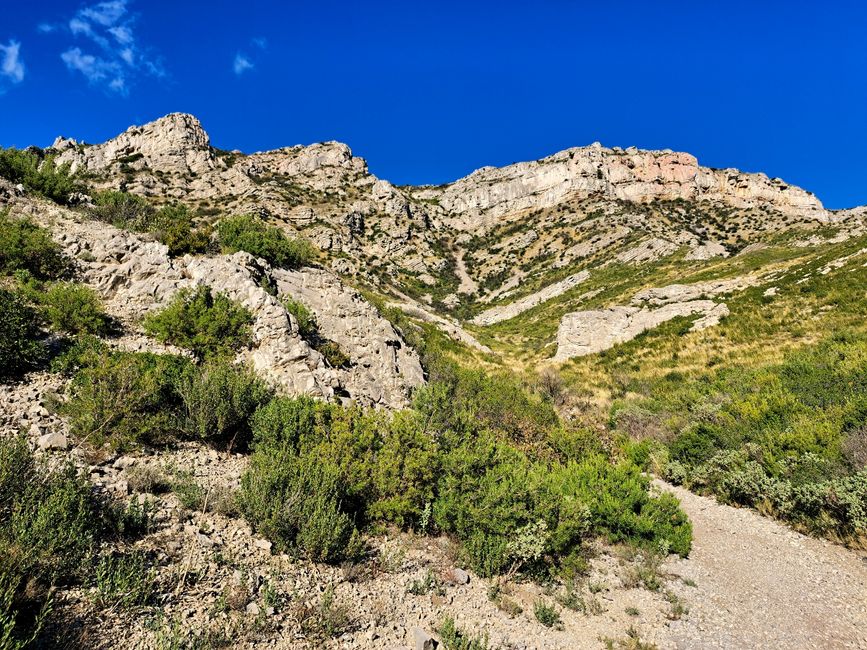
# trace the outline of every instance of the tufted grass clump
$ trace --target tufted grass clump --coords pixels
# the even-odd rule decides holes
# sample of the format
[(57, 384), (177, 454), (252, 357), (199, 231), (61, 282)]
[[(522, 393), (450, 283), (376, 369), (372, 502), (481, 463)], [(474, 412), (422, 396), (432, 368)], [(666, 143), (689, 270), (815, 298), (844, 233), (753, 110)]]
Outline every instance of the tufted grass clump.
[(301, 238), (289, 239), (279, 228), (265, 224), (262, 220), (252, 215), (241, 215), (222, 219), (217, 226), (218, 239), (225, 253), (243, 251), (264, 259), (273, 266), (284, 268), (297, 268), (311, 263), (316, 258), (312, 244)]
[(229, 355), (250, 343), (252, 337), (250, 328), (253, 318), (248, 310), (222, 293), (215, 293), (207, 286), (202, 285), (194, 289), (184, 289), (178, 292), (166, 307), (145, 317), (143, 324), (145, 331), (162, 343), (167, 343), (189, 350), (199, 359), (203, 359)]

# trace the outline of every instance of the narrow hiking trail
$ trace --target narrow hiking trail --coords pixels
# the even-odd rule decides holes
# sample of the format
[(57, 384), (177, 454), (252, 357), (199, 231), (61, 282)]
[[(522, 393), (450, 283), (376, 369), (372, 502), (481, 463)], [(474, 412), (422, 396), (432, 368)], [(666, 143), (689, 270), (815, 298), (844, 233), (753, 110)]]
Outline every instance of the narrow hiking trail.
[[(688, 604), (690, 611), (683, 619), (673, 622), (659, 640), (661, 646), (689, 649), (731, 649), (764, 648), (783, 650), (854, 648), (867, 650), (867, 553), (849, 550), (826, 541), (808, 537), (754, 511), (720, 504), (713, 499), (696, 495), (687, 490), (657, 481), (658, 487), (676, 494), (693, 523), (694, 543), (689, 558), (670, 561), (664, 566), (667, 571), (682, 578), (674, 589)], [(693, 588), (683, 580), (695, 582)]]

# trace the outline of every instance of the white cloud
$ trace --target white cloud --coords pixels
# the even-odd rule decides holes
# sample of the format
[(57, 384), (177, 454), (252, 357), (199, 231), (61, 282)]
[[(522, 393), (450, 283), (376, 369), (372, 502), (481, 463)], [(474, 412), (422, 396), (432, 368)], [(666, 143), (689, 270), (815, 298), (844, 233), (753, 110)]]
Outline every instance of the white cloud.
[(6, 45), (0, 44), (0, 76), (9, 80), (13, 83), (19, 83), (24, 80), (25, 72), (25, 67), (20, 52), (20, 42), (11, 39)]
[(256, 37), (251, 40), (252, 44), (256, 47), (263, 50), (267, 48), (268, 42), (265, 37)]
[(135, 35), (135, 16), (128, 11), (129, 0), (108, 0), (81, 8), (65, 24), (57, 25), (44, 23), (37, 28), (43, 33), (61, 32), (73, 36), (76, 40), (85, 39), (84, 43), (69, 46), (59, 55), (69, 70), (79, 73), (91, 84), (100, 85), (113, 92), (126, 95), (132, 82), (140, 75), (163, 77), (165, 72), (160, 61), (152, 57), (148, 49), (140, 46)]
[(240, 75), (249, 70), (254, 68), (254, 65), (247, 56), (239, 52), (236, 54), (233, 65), (233, 70), (236, 75)]

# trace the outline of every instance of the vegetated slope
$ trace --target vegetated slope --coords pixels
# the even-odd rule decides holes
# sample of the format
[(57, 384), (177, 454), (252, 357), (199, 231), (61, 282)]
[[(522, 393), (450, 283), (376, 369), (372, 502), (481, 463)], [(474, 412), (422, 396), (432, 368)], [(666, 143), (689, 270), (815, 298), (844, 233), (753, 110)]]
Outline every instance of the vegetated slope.
[[(633, 644), (646, 631), (660, 642), (661, 606), (675, 619), (687, 609), (658, 573), (664, 555), (689, 552), (690, 528), (672, 498), (650, 494), (644, 469), (852, 545), (863, 544), (865, 490), (864, 449), (865, 261), (864, 211), (828, 212), (807, 192), (761, 175), (702, 168), (689, 155), (586, 147), (498, 170), (486, 168), (445, 187), (397, 188), (375, 177), (343, 144), (331, 143), (247, 155), (214, 149), (195, 117), (174, 114), (97, 146), (59, 139), (49, 151), (1, 152), (7, 182), (0, 181), (2, 239), (3, 299), (25, 318), (5, 318), (2, 353), (13, 376), (38, 368), (37, 394), (57, 392), (31, 417), (24, 383), (4, 406), (8, 434), (23, 425), (46, 449), (82, 446), (74, 461), (131, 504), (155, 498), (153, 527), (137, 545), (156, 551), (167, 539), (177, 550), (167, 561), (130, 555), (129, 539), (101, 537), (91, 561), (104, 563), (100, 583), (69, 572), (61, 613), (93, 622), (80, 596), (95, 590), (108, 605), (132, 573), (147, 610), (180, 613), (212, 639), (302, 639), (313, 645), (341, 635), (373, 648), (405, 642), (413, 624), (433, 629), (452, 613), (482, 633), (486, 606), (499, 612), (488, 630), (499, 644), (574, 645), (588, 616), (597, 636), (622, 635), (624, 616), (599, 624), (601, 589), (630, 617), (632, 590), (645, 587), (648, 629), (625, 631)], [(422, 556), (446, 572), (460, 565), (495, 580), (485, 607), (468, 590), (470, 613), (436, 604), (447, 587), (437, 569), (405, 588), (430, 598), (433, 610), (394, 604), (398, 578), (381, 578), (402, 625), (377, 636), (383, 625), (352, 577), (388, 574), (389, 552), (378, 551), (384, 530), (413, 546), (429, 544), (424, 532), (442, 533), (454, 550)], [(693, 332), (694, 317), (676, 318), (596, 354), (552, 364), (565, 314), (619, 310), (635, 314), (695, 300), (709, 301), (729, 312), (718, 324)], [(318, 562), (347, 562), (336, 592), (300, 576), (298, 562), (266, 582), (257, 546)], [(32, 616), (45, 600), (20, 600), (27, 569), (8, 573), (15, 634), (42, 627)], [(182, 643), (171, 620), (155, 627), (138, 618), (136, 635)], [(540, 590), (512, 591), (514, 575), (550, 581), (560, 614)], [(189, 473), (208, 447), (245, 455), (214, 459), (214, 471)], [(343, 610), (334, 595), (361, 601), (373, 635)], [(506, 318), (470, 320), (492, 307), (505, 307)], [(395, 414), (366, 411), (357, 404), (410, 408)], [(93, 629), (103, 639), (119, 621), (111, 617)], [(182, 463), (179, 468), (146, 461), (143, 452)], [(597, 582), (614, 564), (617, 577), (610, 589)], [(312, 395), (331, 404), (274, 395)], [(262, 611), (275, 627), (256, 628)], [(200, 571), (208, 590), (186, 577)], [(461, 636), (445, 621), (443, 637)], [(219, 631), (205, 621), (218, 610)], [(230, 578), (239, 594), (220, 591)]]

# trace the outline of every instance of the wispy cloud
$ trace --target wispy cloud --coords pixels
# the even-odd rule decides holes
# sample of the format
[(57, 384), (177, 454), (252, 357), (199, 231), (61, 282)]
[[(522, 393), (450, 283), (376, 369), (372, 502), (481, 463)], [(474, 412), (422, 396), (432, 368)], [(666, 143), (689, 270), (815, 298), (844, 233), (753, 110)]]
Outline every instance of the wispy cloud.
[(70, 71), (80, 74), (90, 83), (125, 96), (138, 75), (161, 77), (166, 75), (160, 60), (152, 57), (148, 49), (141, 46), (135, 34), (135, 16), (129, 12), (129, 0), (108, 0), (84, 7), (66, 21), (58, 24), (42, 23), (36, 28), (42, 33), (63, 33), (71, 35), (74, 39), (85, 42), (67, 47), (59, 56)]
[(247, 56), (240, 52), (238, 52), (234, 58), (233, 67), (234, 72), (236, 75), (240, 75), (249, 70), (253, 69), (254, 65)]
[(6, 45), (0, 44), (0, 93), (5, 92), (5, 83), (8, 82), (15, 84), (22, 82), (25, 76), (25, 67), (21, 55), (19, 42), (11, 39)]
[[(235, 56), (232, 68), (235, 74), (239, 76), (254, 68), (255, 64), (252, 57), (243, 51), (238, 51)], [(255, 37), (250, 40), (250, 47), (260, 50), (266, 50), (268, 43), (266, 37)]]

